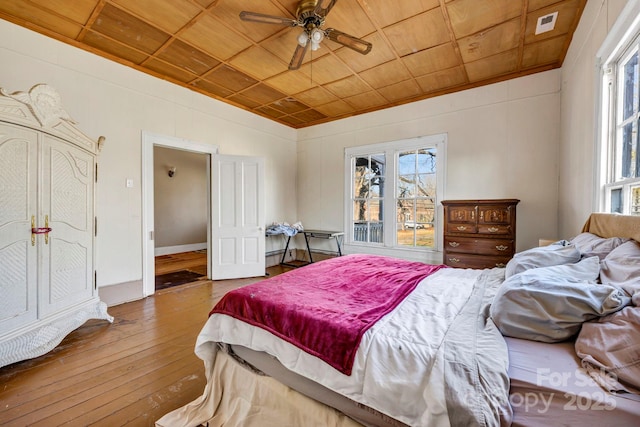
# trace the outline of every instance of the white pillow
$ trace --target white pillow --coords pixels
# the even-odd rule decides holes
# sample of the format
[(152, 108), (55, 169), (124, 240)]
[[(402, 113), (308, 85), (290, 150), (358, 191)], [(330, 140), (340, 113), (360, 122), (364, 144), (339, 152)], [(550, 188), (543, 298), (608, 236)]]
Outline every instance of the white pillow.
[(617, 237), (606, 238), (600, 237), (592, 233), (584, 232), (571, 239), (570, 243), (574, 245), (580, 252), (583, 258), (594, 256), (598, 256), (602, 260), (613, 250), (625, 242), (629, 240), (629, 239)]
[(512, 259), (507, 264), (505, 271), (505, 277), (508, 278), (514, 275), (533, 268), (577, 263), (581, 258), (581, 254), (575, 246), (566, 244), (566, 241), (560, 241), (547, 246), (533, 248), (522, 252), (516, 253)]
[(640, 244), (633, 239), (617, 247), (610, 252), (601, 263), (600, 281), (604, 284), (609, 284), (621, 287), (628, 295), (633, 297), (633, 302), (636, 306), (640, 305)]
[(612, 286), (597, 284), (596, 280), (599, 274), (599, 259), (595, 256), (583, 260), (578, 263), (531, 269), (510, 277), (502, 284), (495, 297), (490, 309), (492, 319), (503, 335), (544, 342), (556, 342), (565, 340), (578, 333), (583, 322), (618, 311), (630, 302), (630, 298), (621, 290)]

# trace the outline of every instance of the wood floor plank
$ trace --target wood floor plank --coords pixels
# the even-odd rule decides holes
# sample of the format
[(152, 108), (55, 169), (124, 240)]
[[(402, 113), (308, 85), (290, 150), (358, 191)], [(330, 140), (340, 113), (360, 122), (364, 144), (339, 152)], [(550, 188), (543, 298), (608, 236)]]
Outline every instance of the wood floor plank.
[[(202, 281), (163, 290), (148, 298), (108, 308), (110, 314), (115, 317), (114, 323), (91, 320), (65, 338), (59, 346), (43, 356), (0, 368), (0, 426), (56, 425), (77, 426), (153, 426), (156, 419), (200, 396), (206, 383), (203, 364), (194, 354), (195, 341), (213, 305), (228, 291), (262, 279), (250, 278), (236, 280), (214, 281)], [(275, 275), (287, 270), (278, 267), (268, 269), (270, 275)]]

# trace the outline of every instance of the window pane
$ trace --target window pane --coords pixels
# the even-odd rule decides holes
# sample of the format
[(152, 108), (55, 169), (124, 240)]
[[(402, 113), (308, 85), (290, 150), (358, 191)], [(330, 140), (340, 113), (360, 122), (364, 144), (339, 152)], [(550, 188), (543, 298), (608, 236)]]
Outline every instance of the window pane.
[(383, 219), (383, 201), (378, 199), (373, 199), (369, 201), (369, 221), (379, 221)]
[(366, 221), (368, 220), (367, 215), (367, 201), (364, 199), (359, 199), (354, 201), (354, 211), (353, 220), (357, 222), (362, 221)]
[(371, 155), (371, 171), (373, 175), (380, 176), (385, 176), (385, 155), (383, 154)]
[(418, 223), (426, 227), (432, 226), (434, 218), (435, 206), (432, 199), (428, 199), (416, 200), (416, 219)]
[(638, 53), (636, 52), (624, 66), (623, 101), (623, 120), (625, 120), (633, 115), (637, 110), (634, 109), (638, 107), (638, 81), (639, 77), (638, 72)]
[(397, 203), (397, 218), (396, 241), (399, 246), (424, 247), (435, 247), (434, 230), (433, 226), (434, 218), (434, 204), (436, 196), (436, 149), (418, 149), (417, 150), (400, 152), (397, 159), (398, 165), (396, 205)]
[(384, 186), (384, 178), (382, 177), (376, 177), (370, 180), (370, 190), (369, 197), (378, 198), (380, 198), (384, 196), (383, 190)]
[(613, 189), (610, 194), (610, 198), (611, 210), (612, 213), (622, 213), (622, 189)]
[(436, 173), (436, 149), (425, 149), (423, 150), (418, 150), (418, 173)]
[(413, 221), (415, 213), (415, 200), (411, 199), (397, 199), (397, 219), (398, 223), (402, 225), (406, 222)]
[(354, 225), (353, 235), (353, 239), (354, 241), (363, 242), (367, 242), (368, 240), (368, 234), (367, 223), (365, 222), (355, 222)]
[(420, 197), (436, 198), (436, 175), (430, 173), (428, 174), (422, 174), (418, 175), (418, 185), (417, 187), (418, 191), (416, 195)]
[(407, 152), (403, 152), (399, 153), (398, 162), (398, 173), (401, 175), (411, 174), (415, 174), (416, 170), (416, 151), (409, 151)]
[(383, 232), (384, 228), (382, 222), (374, 222), (370, 223), (370, 242), (373, 243), (383, 243)]
[(634, 123), (632, 122), (624, 126), (622, 130), (622, 141), (621, 152), (622, 156), (621, 161), (621, 178), (628, 178), (633, 176), (632, 173), (631, 161), (632, 157), (634, 141)]
[(633, 215), (640, 215), (640, 186), (636, 186), (631, 188), (631, 199), (630, 214)]
[(416, 196), (416, 177), (414, 173), (410, 175), (398, 175), (398, 190), (397, 197), (401, 198), (412, 197)]

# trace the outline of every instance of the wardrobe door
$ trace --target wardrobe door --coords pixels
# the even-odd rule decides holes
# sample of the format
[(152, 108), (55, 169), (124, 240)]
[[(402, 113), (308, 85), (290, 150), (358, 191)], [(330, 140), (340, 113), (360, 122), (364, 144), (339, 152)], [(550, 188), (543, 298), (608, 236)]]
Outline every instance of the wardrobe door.
[(94, 156), (75, 146), (54, 137), (42, 134), (42, 196), (42, 202), (38, 220), (42, 227), (51, 227), (51, 233), (39, 236), (41, 256), (41, 280), (40, 311), (43, 317), (89, 299), (93, 296), (93, 226), (94, 222), (93, 207), (93, 187), (95, 168)]
[(36, 215), (37, 192), (37, 154), (38, 132), (0, 122), (0, 335), (37, 320), (37, 241), (32, 246), (31, 223), (32, 215)]

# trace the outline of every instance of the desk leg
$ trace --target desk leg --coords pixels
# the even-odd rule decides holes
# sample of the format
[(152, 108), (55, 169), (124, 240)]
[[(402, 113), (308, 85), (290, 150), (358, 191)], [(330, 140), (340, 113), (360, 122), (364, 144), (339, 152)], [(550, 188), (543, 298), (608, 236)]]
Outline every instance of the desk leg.
[(341, 244), (340, 239), (341, 241), (341, 236), (335, 236), (336, 243), (338, 251), (338, 256), (342, 256), (341, 248)]
[(287, 240), (286, 244), (285, 249), (282, 256), (281, 261), (280, 263), (283, 264), (285, 263), (285, 260), (288, 249), (290, 242), (291, 236), (287, 236)]
[(306, 233), (304, 233), (307, 249), (309, 257), (309, 263), (313, 263), (311, 250), (310, 249), (309, 242), (309, 238)]

